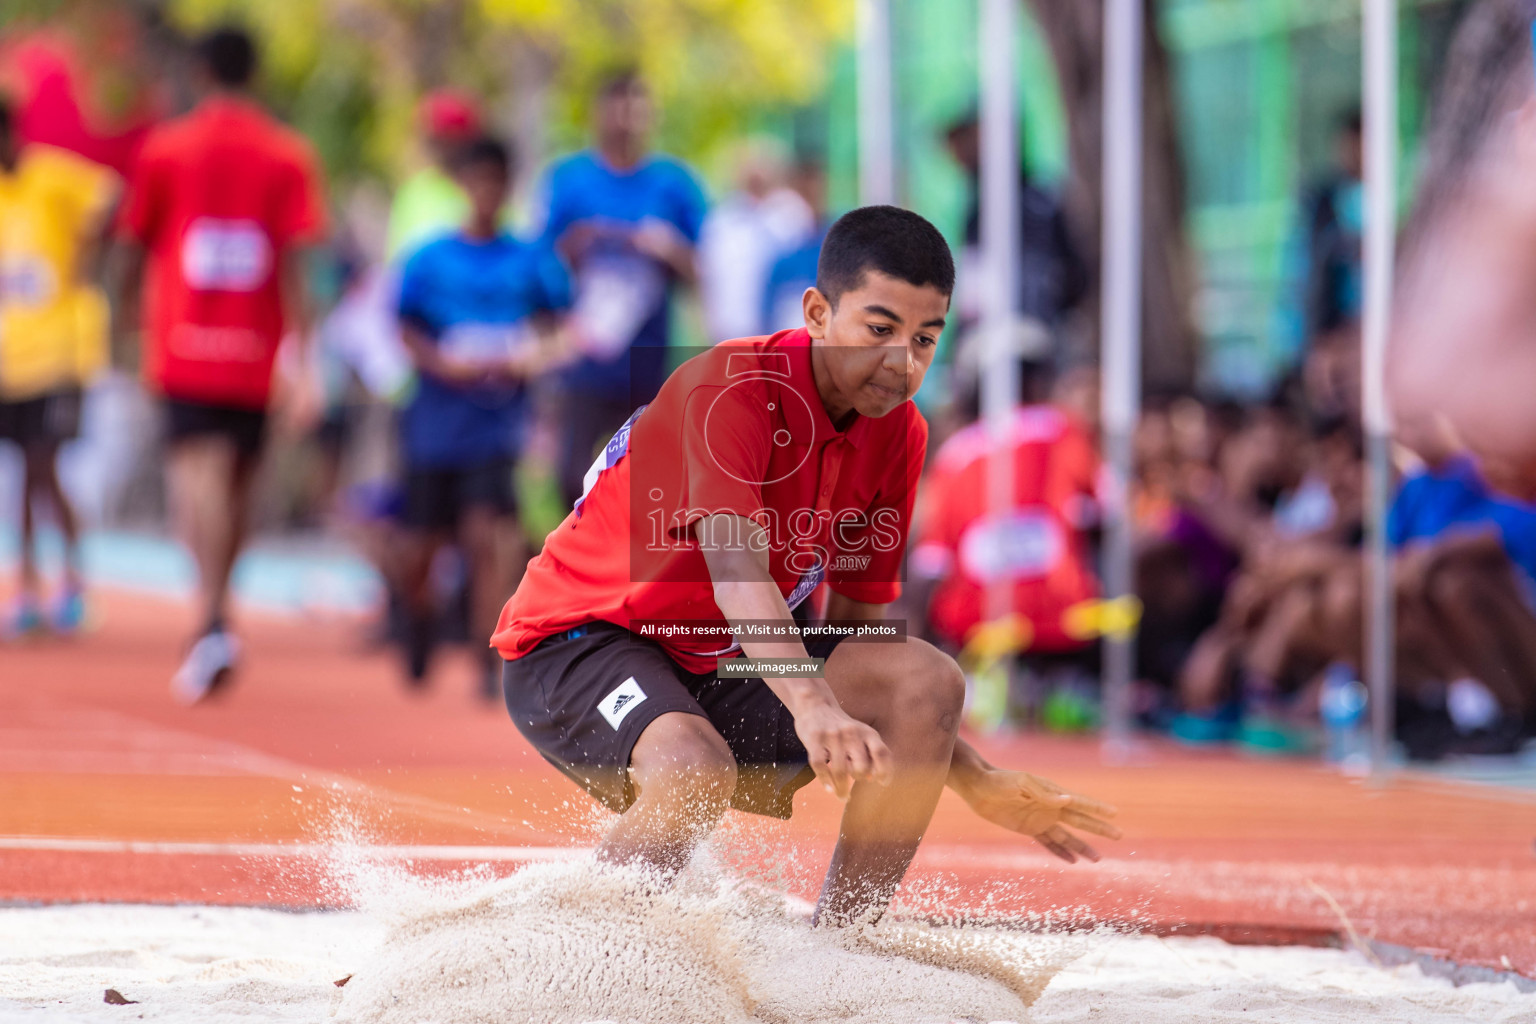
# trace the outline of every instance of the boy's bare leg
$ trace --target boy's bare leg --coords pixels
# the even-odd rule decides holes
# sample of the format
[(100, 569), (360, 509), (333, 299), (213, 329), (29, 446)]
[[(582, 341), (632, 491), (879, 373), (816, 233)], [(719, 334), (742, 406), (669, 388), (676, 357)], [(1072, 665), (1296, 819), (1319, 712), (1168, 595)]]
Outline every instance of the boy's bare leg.
[[(892, 752), (896, 776), (888, 788), (864, 781), (853, 786), (841, 824), (839, 838), (816, 910), (817, 921), (842, 925), (886, 908), (925, 833), (948, 773), (964, 695), (964, 679), (954, 661), (923, 641), (910, 640), (902, 644), (847, 643), (837, 648), (826, 663), (826, 680), (846, 714), (875, 728)], [(711, 831), (730, 804), (737, 777), (736, 765), (724, 740), (703, 716), (670, 712), (658, 717), (643, 731), (632, 752), (629, 776), (637, 797), (599, 846), (598, 858), (612, 862), (641, 863), (670, 876), (684, 867), (697, 844)]]
[(1433, 606), (1445, 624), (1461, 660), (1472, 674), (1496, 696), (1506, 712), (1518, 717), (1529, 711), (1529, 683), (1522, 679), (1518, 661), (1510, 658), (1496, 601), (1489, 600), (1489, 590), (1495, 587), (1486, 569), (1453, 560), (1436, 568), (1429, 582), (1428, 593)]
[(20, 547), (19, 574), (20, 596), (24, 602), (37, 600), (40, 592), (40, 581), (36, 558), (36, 523), (34, 505), (34, 492), (30, 461), (27, 462), (21, 494)]
[(1178, 690), (1184, 709), (1194, 713), (1210, 712), (1233, 696), (1231, 681), (1243, 639), (1237, 630), (1225, 623), (1217, 623), (1199, 637), (1180, 671)]
[(49, 442), (28, 447), (25, 454), (26, 493), (30, 496), (42, 496), (49, 502), (64, 543), (64, 576), (66, 588), (78, 591), (84, 588), (80, 564), (78, 520), (73, 507), (63, 488), (57, 472), (58, 444)]
[(181, 539), (191, 552), (199, 570), (201, 623), (198, 631), (204, 632), (224, 625), (230, 576), (248, 531), (250, 495), (257, 461), (241, 456), (232, 443), (223, 437), (197, 437), (180, 440), (169, 450), (167, 467), (174, 518)]
[(846, 714), (875, 728), (892, 753), (895, 770), (890, 786), (864, 781), (853, 785), (840, 826), (838, 842), (815, 909), (815, 923), (838, 926), (881, 915), (896, 891), (926, 831), (948, 774), (964, 698), (964, 678), (955, 661), (925, 642), (911, 638), (903, 643), (843, 643), (826, 660), (826, 680)]
[[(471, 636), (478, 642), (493, 635), (505, 597), (517, 587), (520, 565), (526, 565), (527, 557), (518, 520), (489, 506), (477, 505), (465, 510), (460, 535), (469, 567)], [(483, 667), (482, 696), (499, 700), (501, 656), (487, 645), (483, 650), (478, 650)]]
[(642, 865), (668, 878), (685, 867), (695, 847), (709, 834), (729, 806), (736, 784), (737, 766), (725, 741), (705, 717), (680, 711), (659, 715), (642, 732), (631, 753), (629, 777), (636, 796), (632, 805), (622, 814), (598, 848), (597, 855), (602, 861)]
[(435, 611), (431, 584), (431, 570), (435, 554), (445, 540), (441, 532), (415, 529), (403, 529), (392, 555), (398, 574), (397, 583), (407, 616), (405, 644), (407, 675), (412, 685), (421, 685), (425, 682), (434, 634)]

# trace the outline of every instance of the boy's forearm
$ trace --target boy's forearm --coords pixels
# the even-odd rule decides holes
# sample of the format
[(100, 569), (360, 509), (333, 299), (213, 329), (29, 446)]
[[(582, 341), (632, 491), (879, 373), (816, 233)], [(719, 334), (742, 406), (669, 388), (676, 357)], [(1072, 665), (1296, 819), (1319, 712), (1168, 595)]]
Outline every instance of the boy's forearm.
[[(725, 619), (732, 624), (753, 621), (790, 622), (792, 616), (777, 586), (769, 579), (735, 578), (714, 584), (715, 601)], [(780, 678), (764, 675), (764, 681), (794, 715), (810, 703), (837, 703), (824, 677)], [(779, 640), (761, 640), (741, 639), (740, 644), (743, 654), (752, 659), (804, 659), (808, 657), (803, 642), (797, 639)]]
[(972, 784), (992, 768), (982, 755), (962, 737), (957, 737), (954, 745), (946, 784), (959, 795), (966, 798)]
[(282, 254), (279, 271), (282, 278), (283, 314), (301, 357), (307, 358), (311, 342), (314, 314), (306, 272), (307, 251), (300, 249), (290, 249)]

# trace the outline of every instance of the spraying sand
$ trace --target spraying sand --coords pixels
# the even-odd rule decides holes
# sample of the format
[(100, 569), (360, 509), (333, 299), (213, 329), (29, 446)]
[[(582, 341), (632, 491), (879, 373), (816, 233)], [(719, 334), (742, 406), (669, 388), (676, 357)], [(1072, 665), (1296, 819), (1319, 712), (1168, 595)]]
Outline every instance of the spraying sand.
[[(1454, 987), (1411, 968), (1379, 969), (1355, 954), (1330, 950), (1237, 948), (1210, 939), (1172, 940), (1104, 935), (1053, 936), (977, 928), (947, 928), (896, 922), (847, 934), (811, 931), (800, 909), (769, 890), (695, 870), (674, 890), (656, 893), (634, 874), (578, 862), (528, 866), (510, 878), (432, 885), (373, 874), (356, 911), (302, 914), (230, 908), (93, 906), (0, 909), (0, 1021), (152, 1021), (174, 1024), (277, 1022), (384, 1024), (642, 1021), (660, 1024), (945, 1024), (952, 1021), (1129, 1024), (1395, 1021), (1536, 1024), (1536, 999), (1507, 983)], [(106, 1005), (108, 987), (138, 1005)]]
[(339, 1018), (364, 1024), (407, 1024), (440, 1019), (461, 1024), (578, 1024), (595, 1019), (680, 1024), (919, 1024), (957, 1019), (1018, 1020), (1081, 940), (896, 923), (866, 929), (816, 930), (779, 895), (702, 870), (689, 871), (673, 888), (657, 889), (640, 873), (583, 862), (534, 865), (447, 904), (400, 915), (388, 930), (381, 949), (347, 986)]

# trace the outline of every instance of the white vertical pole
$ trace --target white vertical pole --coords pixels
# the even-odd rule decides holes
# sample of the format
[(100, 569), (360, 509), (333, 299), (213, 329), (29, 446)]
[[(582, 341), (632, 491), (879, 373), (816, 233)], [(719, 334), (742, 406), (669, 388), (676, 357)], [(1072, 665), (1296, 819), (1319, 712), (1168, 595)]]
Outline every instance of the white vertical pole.
[[(1005, 515), (1013, 503), (1014, 481), (1009, 427), (1019, 392), (1019, 369), (1012, 344), (1016, 310), (1019, 236), (1019, 152), (1014, 58), (1015, 0), (980, 0), (978, 38), (980, 75), (980, 238), (983, 287), (981, 314), (981, 408), (994, 444), (988, 467), (987, 506), (993, 518)], [(988, 586), (986, 613), (988, 619), (1000, 619), (1010, 611), (1010, 588), (1007, 579), (998, 579)]]
[[(1105, 597), (1113, 600), (1133, 593), (1133, 540), (1129, 506), (1132, 477), (1132, 438), (1140, 407), (1141, 349), (1141, 315), (1143, 0), (1106, 0), (1104, 33), (1102, 338), (1101, 347), (1103, 445), (1110, 486), (1106, 498)], [(1131, 723), (1130, 691), (1134, 664), (1134, 641), (1131, 637), (1106, 638), (1103, 683), (1106, 751), (1114, 757), (1125, 753), (1130, 743)]]
[(1390, 416), (1386, 402), (1384, 374), (1394, 266), (1396, 141), (1397, 121), (1396, 66), (1397, 0), (1365, 0), (1363, 8), (1365, 175), (1363, 352), (1363, 417), (1368, 450), (1367, 543), (1369, 594), (1366, 646), (1371, 715), (1371, 765), (1373, 777), (1382, 778), (1389, 768), (1394, 706), (1394, 610), (1390, 560), (1385, 531), (1390, 485)]
[(861, 205), (890, 204), (896, 201), (890, 0), (858, 0), (857, 15), (858, 48), (857, 57), (858, 159)]

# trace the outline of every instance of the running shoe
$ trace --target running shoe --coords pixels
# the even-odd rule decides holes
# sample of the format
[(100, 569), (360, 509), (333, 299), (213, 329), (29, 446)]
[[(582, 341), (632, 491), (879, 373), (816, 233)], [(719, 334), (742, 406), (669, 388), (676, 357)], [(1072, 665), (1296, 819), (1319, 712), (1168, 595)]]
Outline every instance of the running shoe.
[(205, 700), (226, 684), (239, 658), (240, 644), (236, 637), (226, 631), (214, 631), (201, 636), (192, 646), (184, 662), (172, 680), (172, 694), (180, 703), (190, 706)]
[(80, 629), (84, 621), (86, 609), (83, 593), (79, 590), (71, 587), (66, 589), (60, 596), (53, 610), (52, 619), (52, 627), (55, 632), (62, 634), (73, 634)]
[(406, 665), (407, 685), (414, 689), (426, 688), (429, 664), (436, 639), (435, 625), (430, 617), (407, 615), (405, 623), (404, 650)]
[(1189, 746), (1208, 746), (1230, 743), (1237, 739), (1241, 730), (1242, 709), (1240, 701), (1231, 700), (1212, 710), (1199, 712), (1185, 711), (1175, 716), (1169, 726), (1169, 732), (1176, 741)]
[(9, 638), (22, 638), (38, 634), (43, 631), (45, 624), (41, 609), (35, 597), (24, 595), (17, 599), (11, 612), (7, 617), (4, 628), (5, 635)]
[(1240, 724), (1237, 739), (1238, 745), (1246, 752), (1262, 756), (1300, 756), (1315, 753), (1321, 746), (1317, 730), (1271, 714), (1244, 714)]

